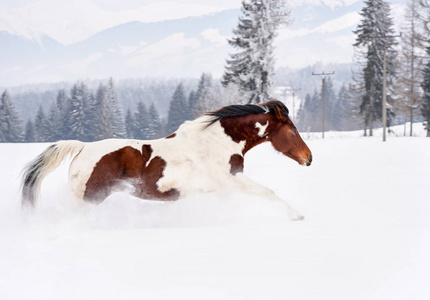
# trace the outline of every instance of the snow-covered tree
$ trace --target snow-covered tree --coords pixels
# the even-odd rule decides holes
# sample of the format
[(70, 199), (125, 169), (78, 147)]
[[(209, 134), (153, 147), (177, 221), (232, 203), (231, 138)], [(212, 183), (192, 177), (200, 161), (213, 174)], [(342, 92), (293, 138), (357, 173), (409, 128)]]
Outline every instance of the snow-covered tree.
[(30, 120), (28, 120), (25, 127), (24, 142), (30, 143), (35, 142), (36, 142), (35, 134), (35, 130), (33, 122)]
[(213, 79), (211, 74), (207, 73), (202, 73), (198, 84), (197, 90), (194, 96), (193, 103), (189, 103), (192, 108), (193, 118), (197, 118), (198, 117), (203, 113), (207, 111), (206, 107), (209, 103), (209, 97), (210, 91), (213, 85)]
[(108, 100), (111, 113), (111, 117), (112, 135), (113, 138), (124, 138), (126, 134), (126, 130), (125, 126), (123, 110), (117, 93), (114, 86), (113, 80), (114, 79), (110, 78), (107, 88)]
[(68, 101), (65, 90), (63, 89), (58, 91), (54, 107), (51, 109), (54, 110), (55, 109), (54, 115), (50, 115), (51, 126), (56, 126), (53, 129), (53, 134), (56, 136), (53, 136), (53, 141), (65, 139), (66, 134), (67, 130), (66, 126)]
[(149, 131), (149, 126), (150, 120), (148, 111), (143, 101), (139, 101), (137, 105), (137, 110), (134, 115), (134, 135), (133, 133), (134, 138), (138, 139), (142, 139), (144, 140), (148, 139)]
[(239, 17), (237, 28), (233, 30), (234, 37), (228, 40), (229, 44), (238, 50), (238, 52), (230, 55), (231, 57), (227, 61), (222, 82), (224, 86), (231, 84), (236, 85), (240, 90), (249, 103), (258, 103), (266, 101), (270, 98), (271, 88), (273, 84), (274, 64), (273, 43), (278, 27), (289, 22), (291, 10), (285, 8), (286, 1), (282, 0), (243, 0), (241, 10), (243, 15)]
[(93, 106), (94, 112), (94, 116), (95, 120), (93, 129), (94, 133), (94, 137), (96, 140), (100, 140), (114, 137), (113, 122), (112, 117), (113, 115), (111, 110), (108, 87), (100, 84), (96, 94), (95, 101)]
[(150, 139), (154, 139), (160, 136), (161, 130), (162, 125), (160, 116), (156, 107), (154, 103), (152, 103), (150, 107), (148, 112), (149, 122), (148, 138)]
[(22, 141), (22, 132), (23, 134), (22, 126), (22, 122), (15, 108), (10, 95), (6, 89), (1, 96), (0, 103), (0, 142), (18, 142)]
[[(395, 48), (396, 42), (394, 37), (393, 22), (390, 16), (391, 10), (389, 3), (383, 0), (365, 0), (365, 5), (360, 14), (362, 18), (357, 28), (354, 32), (356, 35), (356, 40), (354, 45), (359, 62), (359, 76), (355, 78), (356, 90), (361, 89), (360, 98), (360, 114), (363, 119), (365, 134), (366, 135), (369, 128), (369, 134), (373, 136), (374, 123), (382, 118), (383, 61), (384, 55), (384, 49), (386, 50), (387, 98), (388, 103), (394, 103), (391, 91), (396, 76), (396, 62), (397, 52)], [(392, 108), (388, 104), (387, 109), (387, 118), (388, 124), (394, 115)]]
[(236, 86), (232, 84), (233, 85), (228, 85), (224, 87), (221, 87), (220, 92), (221, 93), (217, 102), (218, 106), (218, 108), (221, 107), (229, 105), (238, 104), (246, 104), (246, 102), (241, 102), (244, 100), (241, 96), (240, 92), (236, 87)]
[(196, 94), (197, 101), (194, 106), (193, 114), (195, 118), (199, 117), (206, 112), (216, 109), (220, 107), (221, 97), (221, 92), (219, 84), (214, 81), (211, 74), (207, 74), (203, 73), (200, 80)]
[(49, 129), (49, 133), (46, 138), (47, 141), (51, 142), (56, 141), (62, 139), (63, 123), (64, 119), (63, 118), (62, 113), (57, 105), (57, 101), (54, 101), (51, 105), (49, 111), (47, 119)]
[(94, 130), (91, 125), (92, 121), (88, 116), (89, 112), (91, 112), (92, 97), (85, 83), (81, 82), (80, 84), (75, 84), (71, 90), (71, 97), (68, 103), (67, 111), (66, 116), (66, 139), (75, 139), (79, 140), (86, 141), (90, 140), (90, 136)]
[(353, 108), (352, 108), (350, 99), (351, 97), (349, 89), (347, 85), (343, 84), (339, 90), (337, 97), (336, 108), (337, 114), (341, 115), (340, 123), (334, 127), (338, 130), (350, 130), (354, 129), (356, 125), (351, 113)]
[(40, 105), (36, 115), (34, 124), (35, 128), (35, 137), (37, 142), (48, 142), (51, 135), (51, 129), (48, 118), (47, 117), (42, 106), (43, 105)]
[(126, 114), (125, 121), (126, 130), (127, 138), (134, 138), (134, 120), (130, 109), (128, 109)]
[(192, 120), (194, 120), (195, 119), (194, 114), (194, 109), (196, 105), (198, 99), (197, 94), (193, 89), (192, 91), (190, 91), (188, 98), (188, 115), (187, 119)]
[(332, 79), (328, 76), (325, 81), (325, 91), (324, 95), (325, 109), (325, 125), (326, 123), (325, 129), (330, 130), (337, 129), (340, 123), (340, 119), (342, 118), (342, 113), (339, 109), (337, 101), (337, 96), (334, 88)]
[(167, 133), (169, 134), (177, 130), (180, 125), (186, 120), (188, 115), (187, 100), (182, 82), (177, 87), (172, 97), (170, 104), (166, 128)]

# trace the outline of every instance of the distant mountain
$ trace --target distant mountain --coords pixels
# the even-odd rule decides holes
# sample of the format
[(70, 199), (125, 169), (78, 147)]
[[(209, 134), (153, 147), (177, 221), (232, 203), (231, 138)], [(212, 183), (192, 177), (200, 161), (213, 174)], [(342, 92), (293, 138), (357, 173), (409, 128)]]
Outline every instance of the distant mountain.
[(0, 47), (0, 56), (8, 59), (0, 59), (0, 79), (1, 85), (6, 86), (29, 83), (46, 82), (92, 78), (104, 78), (112, 76), (116, 78), (145, 77), (149, 76), (162, 77), (198, 77), (203, 70), (219, 73), (222, 69), (229, 50), (226, 39), (237, 22), (238, 10), (229, 10), (223, 12), (202, 17), (190, 17), (178, 20), (174, 20), (152, 23), (133, 22), (119, 25), (102, 31), (83, 41), (69, 45), (63, 45), (46, 36), (41, 36), (36, 39), (31, 39), (0, 31), (0, 43), (6, 47)]
[(18, 35), (31, 39), (37, 39), (41, 36), (48, 36), (64, 45), (69, 45), (84, 40), (101, 31), (115, 26), (133, 21), (138, 21), (147, 23), (184, 18), (190, 16), (201, 16), (221, 11), (222, 7), (189, 3), (185, 4), (174, 1), (164, 0), (142, 5), (141, 7), (132, 9), (125, 9), (109, 10), (98, 5), (91, 0), (34, 0), (26, 5), (16, 5), (13, 7), (0, 3), (0, 31), (6, 31), (14, 35)]
[[(102, 20), (91, 24), (87, 14), (82, 16), (82, 24), (77, 24), (76, 12), (83, 9), (75, 9), (83, 0), (66, 1), (75, 5), (70, 14), (61, 13), (70, 17), (66, 24), (79, 26), (73, 30), (77, 42), (69, 43), (74, 37), (61, 37), (65, 24), (58, 24), (58, 30), (54, 30), (55, 24), (34, 27), (34, 33), (27, 31), (26, 20), (15, 20), (9, 15), (0, 14), (0, 86), (5, 87), (31, 83), (69, 81), (80, 79), (113, 77), (117, 79), (125, 78), (148, 77), (179, 78), (190, 77), (197, 78), (203, 72), (211, 72), (215, 76), (220, 76), (229, 53), (235, 51), (228, 45), (227, 40), (236, 24), (240, 11), (236, 9), (214, 12), (216, 8), (208, 8), (198, 16), (148, 23), (137, 21), (121, 23), (110, 28), (106, 28), (108, 14), (99, 12), (96, 7), (89, 7), (88, 13), (100, 13)], [(360, 19), (358, 13), (363, 5), (363, 1), (351, 0), (324, 0), (324, 4), (318, 0), (292, 1), (294, 24), (280, 29), (276, 42), (277, 67), (301, 68), (318, 62), (327, 63), (349, 63), (352, 59), (352, 45), (354, 38), (352, 33)], [(53, 6), (53, 12), (60, 10), (58, 1), (50, 0), (41, 0)], [(397, 16), (401, 10), (400, 0), (394, 0), (394, 12)], [(27, 8), (26, 13), (30, 20), (34, 20), (34, 11)], [(92, 32), (91, 36), (83, 38), (82, 31), (87, 35)], [(117, 15), (118, 20), (110, 21), (115, 24), (121, 21)], [(102, 30), (96, 31), (96, 26), (102, 26)]]

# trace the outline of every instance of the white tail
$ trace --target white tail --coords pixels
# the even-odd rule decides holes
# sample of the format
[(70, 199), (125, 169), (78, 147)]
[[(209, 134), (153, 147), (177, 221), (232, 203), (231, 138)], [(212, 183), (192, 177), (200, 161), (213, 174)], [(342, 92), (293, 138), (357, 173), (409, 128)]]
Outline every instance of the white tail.
[(22, 187), (22, 206), (34, 206), (37, 201), (37, 199), (43, 179), (51, 172), (58, 167), (61, 163), (68, 155), (72, 155), (82, 150), (85, 145), (83, 142), (77, 141), (60, 141), (50, 146), (46, 149), (37, 157), (27, 165), (23, 172)]

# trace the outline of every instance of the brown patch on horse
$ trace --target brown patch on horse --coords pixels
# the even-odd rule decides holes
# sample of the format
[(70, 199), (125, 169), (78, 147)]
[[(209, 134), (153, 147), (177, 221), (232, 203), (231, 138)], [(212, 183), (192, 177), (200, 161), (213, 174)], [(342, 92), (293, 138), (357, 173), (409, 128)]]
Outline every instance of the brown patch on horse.
[(244, 157), (238, 154), (233, 154), (230, 159), (230, 166), (231, 164), (230, 172), (232, 175), (236, 175), (238, 173), (243, 173), (244, 165)]
[(175, 200), (179, 198), (179, 192), (175, 188), (165, 192), (159, 192), (157, 185), (158, 180), (163, 176), (163, 172), (166, 166), (166, 162), (160, 157), (156, 156), (150, 160), (153, 151), (150, 145), (142, 145), (142, 153), (133, 147), (128, 146), (103, 156), (95, 166), (91, 175), (86, 184), (86, 189), (84, 193), (84, 199), (87, 201), (100, 203), (122, 184), (124, 180), (129, 182), (134, 187), (133, 195), (145, 199), (171, 200)]
[(166, 137), (164, 138), (166, 139), (170, 139), (175, 137), (176, 135), (176, 133), (174, 133)]

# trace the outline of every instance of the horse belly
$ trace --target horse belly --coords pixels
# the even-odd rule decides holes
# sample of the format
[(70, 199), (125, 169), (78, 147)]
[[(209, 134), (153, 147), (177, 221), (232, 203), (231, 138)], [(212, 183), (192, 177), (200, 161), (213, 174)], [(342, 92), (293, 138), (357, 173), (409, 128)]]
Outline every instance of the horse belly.
[(223, 185), (231, 179), (228, 167), (224, 167), (224, 163), (214, 164), (207, 161), (199, 161), (199, 159), (182, 157), (182, 160), (167, 160), (167, 164), (162, 178), (157, 183), (158, 189), (161, 191), (167, 191), (172, 188), (180, 191), (182, 196), (198, 192), (211, 192), (222, 189)]

